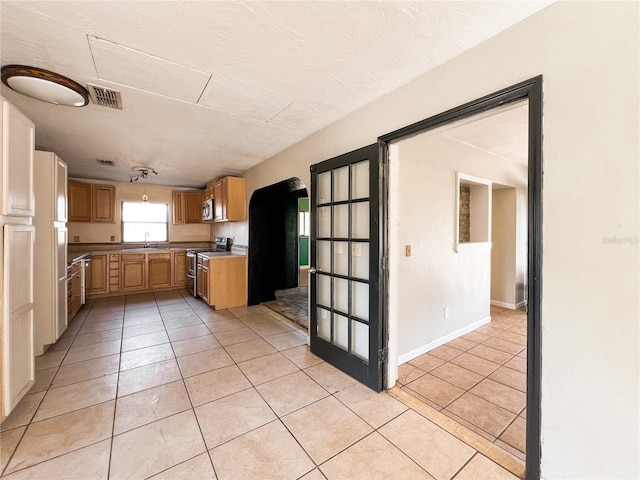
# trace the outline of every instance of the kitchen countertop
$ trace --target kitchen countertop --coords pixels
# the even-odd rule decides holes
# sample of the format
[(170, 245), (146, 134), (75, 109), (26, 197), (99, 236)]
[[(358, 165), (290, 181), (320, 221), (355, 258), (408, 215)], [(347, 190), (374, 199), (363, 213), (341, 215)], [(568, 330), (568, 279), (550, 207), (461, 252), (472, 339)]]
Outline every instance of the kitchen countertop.
[(190, 246), (169, 246), (153, 248), (143, 248), (139, 247), (131, 248), (122, 247), (118, 245), (113, 245), (109, 246), (99, 245), (94, 246), (90, 245), (76, 246), (69, 245), (67, 259), (69, 265), (84, 258), (90, 257), (93, 254), (110, 254), (133, 253), (159, 253), (177, 251), (184, 251), (188, 248), (194, 248)]
[(198, 255), (204, 257), (208, 259), (222, 259), (242, 257), (246, 257), (246, 254), (235, 253), (231, 252), (220, 252), (213, 251), (209, 252), (198, 252)]
[(191, 248), (211, 248), (211, 252), (202, 252), (212, 254), (210, 258), (222, 257), (222, 258), (246, 256), (246, 246), (234, 245), (228, 255), (215, 255), (215, 245), (205, 242), (186, 242), (147, 248), (139, 247), (127, 247), (120, 244), (68, 244), (68, 265), (94, 254), (149, 253), (159, 253), (177, 251), (184, 251)]

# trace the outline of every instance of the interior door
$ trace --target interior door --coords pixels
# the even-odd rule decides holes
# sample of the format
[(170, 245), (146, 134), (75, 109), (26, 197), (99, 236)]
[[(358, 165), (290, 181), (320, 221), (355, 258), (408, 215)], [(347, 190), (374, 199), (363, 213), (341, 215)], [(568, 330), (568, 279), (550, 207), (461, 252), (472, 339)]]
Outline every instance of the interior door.
[(380, 227), (380, 157), (378, 144), (375, 144), (311, 166), (311, 244), (310, 329), (311, 351), (336, 367), (377, 391), (382, 390), (383, 346), (380, 287), (381, 270)]

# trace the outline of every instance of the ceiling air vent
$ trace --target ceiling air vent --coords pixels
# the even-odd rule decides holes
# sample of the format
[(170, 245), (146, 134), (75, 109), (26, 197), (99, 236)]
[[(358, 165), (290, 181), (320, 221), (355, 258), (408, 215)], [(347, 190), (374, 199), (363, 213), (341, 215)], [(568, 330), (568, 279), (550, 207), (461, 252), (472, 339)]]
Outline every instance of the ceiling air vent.
[(114, 162), (110, 160), (106, 160), (96, 159), (96, 162), (100, 165), (104, 166), (115, 167), (115, 163)]
[(121, 93), (118, 91), (90, 84), (87, 84), (91, 99), (94, 104), (117, 109), (122, 109)]

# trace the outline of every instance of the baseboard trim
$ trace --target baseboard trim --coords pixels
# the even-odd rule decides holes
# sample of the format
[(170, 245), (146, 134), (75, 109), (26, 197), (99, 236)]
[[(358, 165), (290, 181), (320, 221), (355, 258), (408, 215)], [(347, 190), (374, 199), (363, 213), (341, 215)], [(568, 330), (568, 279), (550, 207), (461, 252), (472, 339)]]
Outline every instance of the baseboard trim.
[(516, 310), (526, 305), (526, 301), (519, 302), (518, 304), (508, 303), (495, 300), (490, 300), (490, 304), (496, 306), (506, 308), (512, 310)]
[(492, 317), (487, 316), (461, 329), (457, 330), (423, 346), (401, 355), (398, 358), (398, 365), (405, 363), (454, 339), (464, 335), (490, 322)]

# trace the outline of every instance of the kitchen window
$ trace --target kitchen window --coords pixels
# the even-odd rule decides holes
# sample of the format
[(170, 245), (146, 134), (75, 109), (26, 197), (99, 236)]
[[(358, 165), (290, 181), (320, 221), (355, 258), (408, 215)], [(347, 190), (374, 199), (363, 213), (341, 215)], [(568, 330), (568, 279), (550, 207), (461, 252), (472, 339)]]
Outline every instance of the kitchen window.
[(168, 204), (153, 203), (145, 202), (122, 202), (122, 242), (168, 242)]

